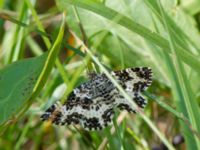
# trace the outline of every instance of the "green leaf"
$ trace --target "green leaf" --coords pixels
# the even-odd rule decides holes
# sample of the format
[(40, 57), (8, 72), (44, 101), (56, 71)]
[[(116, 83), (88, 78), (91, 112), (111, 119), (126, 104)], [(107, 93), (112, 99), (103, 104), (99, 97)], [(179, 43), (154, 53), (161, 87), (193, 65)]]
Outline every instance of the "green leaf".
[(54, 65), (59, 51), (63, 36), (64, 32), (65, 19), (65, 15), (63, 15), (63, 18), (61, 26), (57, 37), (51, 49), (46, 53), (41, 56), (25, 60), (19, 61), (8, 66), (0, 71), (0, 114), (2, 114), (0, 117), (0, 124), (4, 123), (6, 121), (13, 115), (19, 111), (20, 111), (26, 102), (29, 102), (29, 105), (25, 108), (28, 108), (33, 100), (39, 93), (46, 82), (51, 71)]
[(47, 53), (43, 54), (43, 55), (36, 57), (19, 61), (7, 66), (1, 70), (0, 71), (0, 120), (0, 124), (1, 124), (8, 120), (13, 115), (22, 108), (23, 104), (27, 102), (31, 96), (33, 89), (40, 74), (43, 68), (45, 61), (47, 57)]

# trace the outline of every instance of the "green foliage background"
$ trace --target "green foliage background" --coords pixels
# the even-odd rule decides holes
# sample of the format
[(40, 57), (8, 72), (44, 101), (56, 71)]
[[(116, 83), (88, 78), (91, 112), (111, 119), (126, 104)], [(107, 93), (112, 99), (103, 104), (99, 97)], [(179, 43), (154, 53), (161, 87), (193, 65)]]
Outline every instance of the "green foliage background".
[[(153, 0), (114, 0), (65, 0), (47, 1), (26, 0), (22, 1), (0, 0), (0, 126), (0, 149), (8, 150), (13, 149), (123, 149), (165, 149), (200, 149), (200, 112), (199, 108), (200, 90), (199, 78), (200, 70), (200, 48), (199, 44), (200, 38), (199, 31), (200, 19), (200, 4), (198, 0), (171, 0), (167, 1)], [(46, 123), (41, 122), (39, 118), (43, 111), (58, 99), (64, 101), (71, 90), (76, 86), (87, 80), (87, 73), (94, 71), (104, 73), (116, 84), (108, 70), (114, 70), (137, 66), (147, 66), (153, 68), (153, 84), (144, 94), (149, 101), (148, 105), (143, 112), (136, 115), (117, 112), (114, 121), (115, 132), (111, 131), (112, 126), (101, 131), (87, 132), (78, 127), (71, 126), (59, 127)], [(184, 138), (184, 142), (174, 145), (175, 137)], [(116, 85), (127, 99), (131, 100), (119, 85)], [(121, 119), (120, 124), (116, 123)]]

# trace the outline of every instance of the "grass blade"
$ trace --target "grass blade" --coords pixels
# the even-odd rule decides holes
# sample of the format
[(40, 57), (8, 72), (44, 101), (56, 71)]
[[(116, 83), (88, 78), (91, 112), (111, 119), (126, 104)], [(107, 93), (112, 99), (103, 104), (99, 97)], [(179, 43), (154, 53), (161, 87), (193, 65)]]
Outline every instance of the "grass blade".
[(64, 33), (65, 21), (65, 12), (63, 15), (62, 21), (58, 35), (55, 42), (54, 43), (52, 47), (49, 51), (49, 53), (47, 59), (45, 63), (45, 65), (37, 83), (34, 89), (34, 93), (32, 97), (32, 98), (35, 97), (44, 85), (50, 72), (53, 67), (58, 55), (62, 41)]
[[(175, 45), (176, 40), (173, 37), (173, 33), (170, 32), (169, 26), (166, 15), (160, 3), (160, 1), (158, 1), (162, 15), (164, 19), (165, 28), (169, 35), (169, 39), (170, 47), (172, 51), (172, 58), (173, 59), (169, 60), (171, 65), (168, 71), (172, 70), (171, 72), (173, 77), (171, 77), (177, 81), (173, 82), (177, 84), (178, 85), (173, 85), (174, 91), (174, 96), (177, 101), (176, 102), (177, 107), (181, 113), (182, 111), (184, 115), (188, 117), (192, 126), (196, 131), (200, 131), (199, 129), (200, 125), (200, 120), (198, 115), (196, 114), (200, 114), (197, 102), (192, 99), (196, 98), (194, 96), (189, 82), (187, 82), (188, 80), (184, 70), (183, 64), (181, 62), (176, 50)], [(187, 128), (183, 122), (182, 125), (184, 131), (188, 149), (200, 149), (200, 142), (197, 136), (195, 136), (191, 133), (190, 132), (188, 126)]]
[[(134, 32), (140, 35), (146, 39), (157, 45), (163, 49), (166, 53), (172, 53), (169, 51), (170, 47), (169, 42), (164, 38), (156, 33), (135, 22), (129, 18), (121, 14), (114, 10), (103, 5), (102, 3), (96, 2), (89, 0), (83, 0), (85, 1), (79, 0), (57, 0), (59, 6), (63, 8), (70, 4), (80, 7), (93, 12), (110, 20), (115, 22)], [(190, 66), (196, 71), (200, 74), (200, 70), (196, 68), (200, 68), (200, 59), (196, 56), (195, 55), (179, 46), (176, 45), (176, 49), (178, 54), (184, 62), (188, 64)], [(113, 19), (117, 17), (116, 16), (121, 19)]]

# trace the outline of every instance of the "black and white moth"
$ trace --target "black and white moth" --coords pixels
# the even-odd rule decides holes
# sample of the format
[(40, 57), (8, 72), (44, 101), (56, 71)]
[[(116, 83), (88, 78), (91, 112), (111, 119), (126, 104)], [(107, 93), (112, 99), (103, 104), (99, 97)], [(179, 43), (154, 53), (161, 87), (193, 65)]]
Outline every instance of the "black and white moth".
[[(63, 125), (78, 124), (82, 126), (86, 130), (100, 130), (111, 124), (114, 112), (118, 107), (121, 110), (126, 110), (129, 112), (136, 112), (132, 106), (129, 101), (124, 98), (124, 97), (114, 85), (108, 78), (105, 74), (93, 74), (90, 80), (82, 84), (73, 90), (69, 95), (65, 103), (63, 104), (57, 102), (50, 107), (45, 112), (41, 117), (43, 121), (48, 120), (57, 125)], [(146, 67), (141, 67), (139, 68), (130, 68), (122, 70), (116, 71), (112, 71), (111, 74), (127, 93), (131, 96), (133, 100), (140, 108), (144, 108), (146, 106), (147, 102), (140, 93), (149, 87), (152, 81), (152, 72), (150, 68)]]

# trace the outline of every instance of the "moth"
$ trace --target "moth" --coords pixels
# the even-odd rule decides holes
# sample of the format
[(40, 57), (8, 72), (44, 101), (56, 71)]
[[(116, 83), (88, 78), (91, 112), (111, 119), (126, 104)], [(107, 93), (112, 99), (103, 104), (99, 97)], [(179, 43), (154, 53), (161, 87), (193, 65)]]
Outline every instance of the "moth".
[[(43, 121), (50, 120), (53, 124), (60, 125), (68, 125), (72, 124), (74, 125), (78, 124), (86, 130), (101, 130), (107, 126), (112, 124), (112, 120), (114, 113), (116, 109), (125, 110), (129, 112), (134, 112), (136, 111), (132, 106), (128, 100), (124, 98), (124, 97), (116, 87), (105, 74), (92, 74), (90, 80), (80, 85), (73, 90), (69, 95), (64, 104), (62, 104), (58, 101), (45, 111), (41, 116)], [(146, 106), (147, 102), (141, 94), (145, 90), (151, 85), (152, 81), (152, 70), (147, 67), (139, 67), (137, 68), (128, 68), (123, 70), (113, 71), (112, 70), (111, 74), (115, 79), (138, 106), (138, 107), (143, 108)]]

